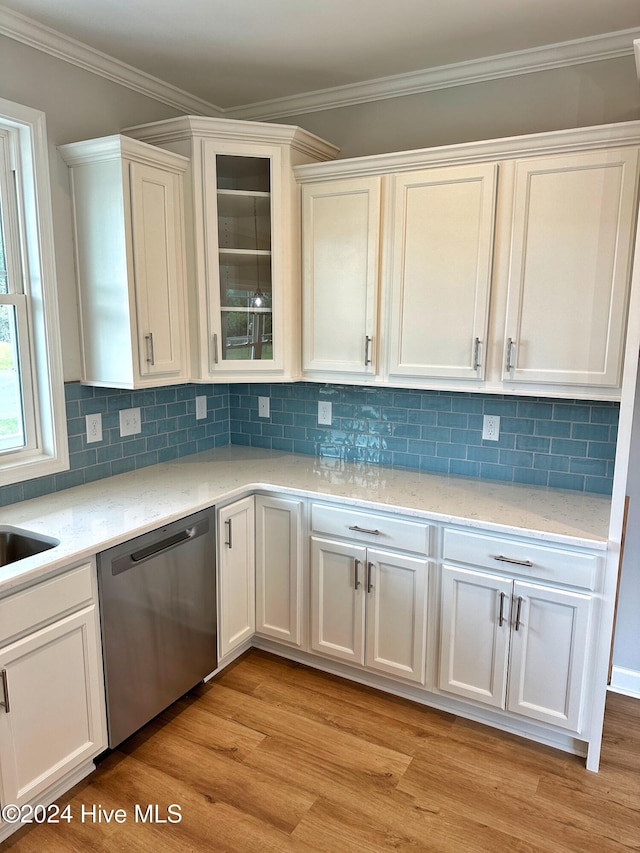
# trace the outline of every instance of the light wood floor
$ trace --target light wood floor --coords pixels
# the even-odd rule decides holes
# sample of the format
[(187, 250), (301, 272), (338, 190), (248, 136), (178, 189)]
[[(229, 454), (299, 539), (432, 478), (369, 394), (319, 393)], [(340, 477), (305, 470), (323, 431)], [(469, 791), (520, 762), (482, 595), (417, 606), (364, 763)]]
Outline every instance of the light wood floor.
[[(451, 853), (488, 851), (574, 853), (640, 850), (640, 701), (609, 695), (601, 773), (588, 773), (580, 759), (293, 664), (253, 650), (210, 683), (199, 687), (111, 754), (100, 765), (97, 771), (59, 802), (71, 804), (72, 824), (23, 829), (2, 846), (13, 853), (72, 851), (228, 851), (270, 853), (285, 851), (445, 851)], [(159, 804), (159, 815), (165, 818), (168, 804), (180, 804), (183, 818), (179, 824), (135, 824), (135, 805)], [(81, 808), (100, 804), (104, 810), (123, 808), (129, 816), (126, 824), (80, 823)]]

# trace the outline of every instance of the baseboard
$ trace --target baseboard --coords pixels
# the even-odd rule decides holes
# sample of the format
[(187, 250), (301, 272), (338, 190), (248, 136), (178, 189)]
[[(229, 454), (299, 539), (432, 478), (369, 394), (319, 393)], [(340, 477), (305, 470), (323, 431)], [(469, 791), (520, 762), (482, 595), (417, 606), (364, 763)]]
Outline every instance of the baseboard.
[(613, 665), (612, 670), (611, 684), (607, 687), (610, 691), (640, 699), (640, 671), (620, 667)]

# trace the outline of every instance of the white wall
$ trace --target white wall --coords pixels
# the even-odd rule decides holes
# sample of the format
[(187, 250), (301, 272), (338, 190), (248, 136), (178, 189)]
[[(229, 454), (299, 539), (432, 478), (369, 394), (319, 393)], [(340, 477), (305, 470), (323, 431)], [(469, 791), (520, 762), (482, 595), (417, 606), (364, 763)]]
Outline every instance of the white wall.
[(63, 349), (64, 371), (66, 381), (77, 380), (80, 375), (78, 321), (72, 241), (71, 213), (67, 167), (55, 148), (63, 143), (113, 134), (130, 125), (172, 117), (179, 114), (176, 110), (112, 82), (8, 38), (0, 36), (0, 97), (41, 110), (46, 114), (50, 153), (54, 231)]
[(387, 100), (295, 116), (278, 118), (277, 122), (297, 124), (341, 147), (341, 158), (502, 137), (640, 119), (640, 90), (633, 56), (541, 72)]

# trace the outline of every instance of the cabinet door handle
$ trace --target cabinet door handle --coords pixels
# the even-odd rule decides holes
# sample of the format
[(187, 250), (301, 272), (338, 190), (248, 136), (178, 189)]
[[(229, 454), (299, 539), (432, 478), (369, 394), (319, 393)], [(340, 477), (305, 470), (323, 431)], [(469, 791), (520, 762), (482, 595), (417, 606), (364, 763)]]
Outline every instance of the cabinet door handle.
[(151, 333), (146, 334), (145, 337), (147, 352), (146, 362), (151, 366), (154, 366), (155, 362), (154, 348), (153, 339), (153, 333), (149, 332)]
[(372, 340), (371, 336), (365, 335), (365, 352), (364, 365), (367, 366), (371, 364), (370, 347)]
[(481, 365), (479, 358), (479, 352), (482, 342), (477, 336), (474, 341), (473, 360), (473, 370), (477, 370)]
[(6, 669), (2, 669), (0, 673), (0, 678), (2, 682), (4, 701), (0, 701), (0, 706), (4, 707), (7, 714), (10, 712), (9, 690), (8, 685), (8, 678)]
[(513, 350), (515, 346), (515, 341), (510, 337), (508, 337), (506, 345), (506, 353), (505, 372), (510, 373), (514, 369), (515, 365), (512, 361)]
[(232, 518), (225, 520), (225, 524), (227, 527), (227, 538), (225, 544), (230, 550), (232, 547)]
[(361, 561), (355, 558), (354, 563), (354, 589), (357, 591), (360, 585), (359, 574), (359, 569)]
[(372, 576), (374, 565), (372, 562), (367, 562), (367, 593), (371, 593), (373, 588), (372, 581)]
[(521, 623), (520, 618), (521, 620), (521, 610), (522, 606), (523, 598), (522, 596), (518, 596), (517, 601), (515, 623), (514, 627), (517, 632), (519, 630)]
[(504, 562), (516, 565), (528, 567), (533, 567), (533, 563), (529, 560), (523, 560), (512, 558), (507, 557), (503, 555), (497, 555), (492, 558), (497, 561)]
[(212, 337), (212, 348), (213, 364), (216, 365), (218, 364), (218, 335), (214, 334)]
[(357, 525), (351, 525), (348, 529), (352, 531), (373, 535), (381, 535), (381, 531), (377, 529), (368, 529), (360, 527)]
[(500, 592), (500, 598), (499, 621), (499, 627), (502, 627), (505, 621), (504, 616), (504, 605), (506, 596), (504, 592)]

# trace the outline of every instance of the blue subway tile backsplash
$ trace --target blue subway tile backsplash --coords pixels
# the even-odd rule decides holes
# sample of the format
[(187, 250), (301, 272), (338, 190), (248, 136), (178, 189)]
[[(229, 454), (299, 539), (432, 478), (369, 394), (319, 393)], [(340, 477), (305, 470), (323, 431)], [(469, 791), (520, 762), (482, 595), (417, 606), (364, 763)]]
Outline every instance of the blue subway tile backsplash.
[[(55, 475), (0, 488), (0, 506), (13, 503), (230, 443), (349, 460), (414, 468), (427, 471), (607, 494), (611, 494), (619, 409), (615, 402), (557, 400), (462, 393), (332, 385), (302, 382), (262, 384), (191, 384), (133, 391), (89, 387), (73, 383), (65, 387), (71, 470)], [(124, 438), (119, 435), (119, 411), (130, 407), (141, 407), (142, 433)], [(85, 415), (102, 412), (103, 441), (87, 445)], [(501, 415), (499, 442), (482, 440), (483, 414)], [(332, 402), (332, 425), (327, 427), (317, 424), (317, 404), (320, 399)], [(195, 420), (195, 396), (207, 395), (207, 420)], [(258, 418), (258, 396), (270, 397), (270, 418)]]
[[(244, 384), (229, 386), (230, 443), (288, 450), (343, 459), (416, 468), (429, 471), (609, 494), (612, 486), (619, 404), (606, 401), (578, 401), (431, 391), (414, 391), (306, 383)], [(500, 414), (500, 437), (497, 442), (482, 440), (483, 414)], [(317, 406), (319, 399), (332, 401), (332, 426), (317, 426)], [(258, 418), (257, 395), (271, 397), (271, 418)]]

